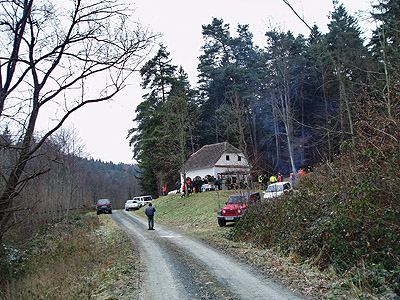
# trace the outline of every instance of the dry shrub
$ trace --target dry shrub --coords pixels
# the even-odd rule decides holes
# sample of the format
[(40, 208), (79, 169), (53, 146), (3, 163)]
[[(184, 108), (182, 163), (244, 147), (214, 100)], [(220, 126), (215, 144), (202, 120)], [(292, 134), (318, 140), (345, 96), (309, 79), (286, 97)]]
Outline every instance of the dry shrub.
[[(114, 299), (113, 293), (125, 294), (124, 289), (136, 289), (134, 285), (126, 285), (123, 279), (129, 280), (133, 273), (134, 265), (131, 265), (131, 244), (128, 238), (119, 230), (114, 230), (110, 219), (110, 224), (103, 224), (110, 218), (100, 218), (91, 214), (85, 217), (66, 222), (53, 224), (42, 228), (25, 253), (25, 261), (23, 265), (13, 267), (13, 273), (8, 280), (2, 299), (88, 299), (92, 298), (97, 299), (103, 298)], [(120, 283), (124, 288), (111, 286)], [(23, 272), (14, 272), (19, 268), (24, 268)]]

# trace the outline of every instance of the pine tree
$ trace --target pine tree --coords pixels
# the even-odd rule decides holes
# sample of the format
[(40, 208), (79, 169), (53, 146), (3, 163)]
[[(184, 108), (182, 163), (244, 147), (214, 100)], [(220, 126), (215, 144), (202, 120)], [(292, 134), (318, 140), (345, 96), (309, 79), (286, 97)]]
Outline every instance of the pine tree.
[(258, 154), (257, 120), (259, 92), (257, 87), (260, 80), (257, 63), (260, 55), (252, 40), (253, 36), (250, 32), (247, 25), (238, 25), (236, 38), (231, 37), (228, 24), (224, 24), (223, 20), (214, 18), (211, 24), (203, 26), (203, 35), (205, 43), (202, 49), (204, 54), (200, 56), (200, 62), (198, 68), (200, 72), (200, 89), (202, 93), (203, 101), (201, 108), (202, 116), (203, 144), (227, 141), (240, 148), (250, 162), (255, 161)]
[(344, 6), (340, 4), (331, 15), (331, 21), (328, 25), (329, 31), (326, 36), (326, 44), (331, 60), (332, 73), (336, 84), (335, 89), (339, 88), (339, 108), (340, 126), (343, 140), (349, 138), (354, 145), (354, 137), (354, 114), (352, 108), (352, 103), (357, 96), (362, 92), (363, 83), (367, 82), (365, 77), (367, 73), (365, 67), (367, 64), (368, 53), (361, 36), (361, 32), (356, 19), (348, 14)]
[(203, 102), (201, 106), (201, 118), (202, 122), (201, 127), (202, 133), (202, 137), (200, 141), (201, 145), (221, 142), (223, 129), (221, 130), (222, 125), (218, 113), (218, 108), (225, 102), (226, 85), (228, 80), (225, 76), (224, 71), (232, 59), (232, 55), (230, 47), (231, 39), (229, 29), (229, 25), (224, 23), (222, 19), (214, 18), (211, 24), (202, 26), (202, 31), (204, 42), (202, 48), (203, 54), (199, 57), (200, 61), (198, 66), (200, 90), (202, 96)]
[(182, 166), (194, 144), (193, 129), (193, 123), (195, 119), (196, 111), (195, 96), (189, 85), (187, 76), (181, 67), (177, 72), (177, 67), (172, 64), (166, 49), (162, 44), (155, 57), (149, 60), (141, 69), (142, 81), (142, 87), (150, 90), (144, 97), (144, 101), (138, 105), (136, 111), (137, 115), (135, 119), (137, 126), (129, 131), (130, 145), (134, 147), (134, 157), (138, 162), (140, 169), (139, 181), (142, 189), (145, 193), (157, 196), (161, 190), (162, 186), (166, 185), (168, 190), (172, 189), (179, 176)]
[(166, 156), (165, 152), (168, 148), (167, 133), (165, 124), (166, 118), (164, 112), (164, 107), (174, 79), (176, 68), (177, 67), (171, 64), (171, 60), (165, 46), (160, 45), (160, 48), (154, 57), (151, 59), (141, 68), (140, 73), (142, 77), (141, 87), (150, 91), (144, 95), (144, 101), (137, 106), (135, 122), (137, 123), (137, 127), (129, 130), (130, 145), (134, 147), (134, 156), (138, 163), (141, 171), (139, 179), (143, 192), (157, 196), (161, 187), (165, 183), (167, 172), (165, 164), (163, 160)]
[(382, 74), (379, 79), (383, 83), (380, 88), (382, 92), (379, 96), (383, 98), (385, 103), (388, 117), (391, 117), (392, 113), (392, 88), (393, 84), (400, 75), (400, 68), (398, 62), (400, 58), (400, 6), (399, 1), (389, 0), (382, 0), (376, 5), (372, 5), (375, 11), (371, 14), (378, 24), (377, 29), (373, 32), (373, 36), (371, 40), (370, 46), (372, 46), (372, 53), (377, 60), (381, 67), (380, 75)]

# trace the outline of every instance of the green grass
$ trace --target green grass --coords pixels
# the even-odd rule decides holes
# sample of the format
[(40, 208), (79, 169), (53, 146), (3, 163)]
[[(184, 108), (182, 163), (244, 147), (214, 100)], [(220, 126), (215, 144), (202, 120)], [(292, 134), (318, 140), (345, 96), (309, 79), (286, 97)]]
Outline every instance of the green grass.
[[(168, 195), (154, 200), (153, 205), (156, 209), (155, 219), (155, 223), (159, 222), (167, 225), (171, 225), (194, 237), (207, 240), (209, 239), (214, 240), (227, 232), (232, 226), (223, 227), (219, 227), (217, 223), (217, 211), (224, 207), (229, 195), (240, 191), (209, 191), (201, 193), (192, 194), (188, 197), (182, 197), (179, 195)], [(144, 217), (144, 208), (133, 213), (135, 214)]]

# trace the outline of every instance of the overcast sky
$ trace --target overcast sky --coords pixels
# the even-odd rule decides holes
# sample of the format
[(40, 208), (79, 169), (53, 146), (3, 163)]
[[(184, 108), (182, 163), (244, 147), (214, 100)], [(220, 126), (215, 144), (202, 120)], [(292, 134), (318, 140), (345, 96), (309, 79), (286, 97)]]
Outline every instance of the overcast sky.
[[(299, 20), (282, 0), (204, 0), (200, 1), (178, 0), (124, 0), (130, 2), (135, 11), (133, 17), (146, 27), (163, 35), (158, 42), (162, 42), (166, 46), (175, 65), (182, 66), (188, 75), (192, 85), (196, 84), (198, 58), (200, 54), (200, 48), (203, 44), (201, 30), (203, 25), (211, 23), (213, 17), (222, 18), (226, 24), (230, 24), (232, 35), (236, 29), (237, 24), (249, 24), (249, 30), (253, 33), (255, 45), (264, 46), (264, 33), (273, 28), (278, 28), (283, 31), (291, 31), (297, 34), (301, 33), (308, 36), (308, 31), (305, 25)], [(128, 129), (133, 127), (136, 106), (141, 102), (144, 92), (140, 87), (141, 78), (137, 75), (133, 75), (130, 81), (130, 85), (110, 102), (90, 105), (86, 106), (75, 113), (69, 121), (67, 126), (75, 128), (89, 156), (107, 162), (111, 161), (115, 163), (135, 163), (132, 157), (132, 151), (126, 138)], [(317, 24), (322, 32), (327, 32), (328, 15), (333, 9), (332, 0), (289, 0), (291, 4), (296, 10), (311, 25)], [(344, 4), (349, 13), (358, 17), (362, 28), (369, 26), (366, 17), (369, 10), (371, 1), (367, 0), (347, 0), (339, 2)], [(365, 36), (369, 37), (371, 33), (367, 32)]]

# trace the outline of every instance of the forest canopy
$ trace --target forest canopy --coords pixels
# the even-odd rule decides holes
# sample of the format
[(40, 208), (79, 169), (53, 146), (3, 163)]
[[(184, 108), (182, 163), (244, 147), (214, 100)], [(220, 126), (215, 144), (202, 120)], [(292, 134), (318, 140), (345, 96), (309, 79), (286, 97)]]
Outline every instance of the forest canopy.
[(158, 194), (165, 183), (172, 189), (184, 162), (189, 155), (205, 145), (221, 142), (229, 142), (244, 153), (251, 166), (253, 179), (260, 174), (272, 174), (280, 172), (286, 175), (299, 169), (311, 169), (320, 162), (333, 160), (345, 142), (355, 146), (357, 133), (354, 125), (360, 121), (359, 107), (367, 101), (375, 100), (383, 104), (382, 115), (391, 118), (393, 109), (393, 87), (398, 77), (398, 38), (399, 18), (397, 2), (385, 0), (371, 8), (371, 18), (376, 21), (377, 27), (369, 40), (365, 38), (356, 18), (350, 15), (343, 5), (337, 5), (330, 15), (327, 32), (323, 34), (315, 24), (311, 29), (309, 36), (295, 35), (290, 31), (285, 32), (273, 29), (265, 33), (265, 48), (255, 45), (248, 25), (239, 25), (234, 30), (220, 18), (213, 18), (211, 23), (202, 26), (203, 43), (198, 64), (198, 86), (190, 87), (184, 70), (172, 64), (166, 45), (161, 45), (157, 54), (141, 68), (142, 86), (147, 92), (142, 103), (136, 109), (136, 126), (129, 131), (130, 143), (141, 170), (140, 180), (143, 190), (152, 194)]

